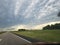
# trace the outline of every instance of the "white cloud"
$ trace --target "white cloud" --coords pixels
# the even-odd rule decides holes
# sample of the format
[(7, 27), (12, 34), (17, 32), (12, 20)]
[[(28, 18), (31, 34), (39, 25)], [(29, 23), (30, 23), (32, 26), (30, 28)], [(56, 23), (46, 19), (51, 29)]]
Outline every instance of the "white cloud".
[(21, 25), (16, 25), (9, 27), (11, 28), (15, 28), (16, 30), (21, 29), (28, 29), (29, 27), (29, 25), (19, 24)]
[(32, 15), (30, 15), (32, 11), (33, 10), (35, 5), (39, 0), (32, 0), (31, 4), (29, 6), (26, 11), (25, 11), (23, 15), (25, 15), (25, 18), (28, 18)]
[(25, 0), (17, 0), (16, 2), (15, 11), (15, 15), (18, 15), (18, 12), (20, 8), (24, 1)]
[[(56, 0), (49, 0), (44, 7), (42, 7), (42, 9), (40, 10), (39, 15), (37, 16), (38, 18), (37, 19), (41, 19), (43, 17), (47, 15), (49, 15), (52, 14), (53, 12), (58, 12), (59, 8), (56, 8), (56, 7), (59, 7), (59, 4), (58, 4), (58, 6), (56, 5), (57, 4), (57, 2), (59, 3), (59, 0), (56, 2)], [(53, 2), (55, 2), (54, 5)], [(49, 5), (50, 3), (51, 5)], [(52, 3), (52, 4), (51, 3)], [(54, 7), (55, 6), (55, 7)]]
[[(31, 18), (33, 15), (36, 19), (41, 19), (43, 17), (54, 12), (55, 11), (57, 12), (58, 11), (58, 8), (56, 8), (57, 7), (57, 4), (56, 3), (59, 3), (59, 0), (57, 1), (56, 0), (43, 0), (42, 3), (40, 1), (42, 0), (30, 0), (31, 1), (28, 7), (24, 12), (22, 16), (25, 18)], [(21, 6), (24, 3), (24, 0), (17, 0), (17, 2), (16, 2), (16, 10), (15, 10), (15, 14), (18, 15), (19, 13), (18, 13)], [(41, 7), (40, 11), (38, 12), (39, 13), (34, 15), (32, 13), (34, 13), (34, 11), (33, 10), (35, 10), (34, 8), (35, 8), (36, 4), (39, 3), (39, 6), (41, 6), (39, 8)], [(56, 6), (56, 7), (53, 6)], [(43, 6), (43, 5), (45, 5)], [(36, 9), (36, 10), (38, 10)], [(39, 2), (40, 2), (40, 3)], [(59, 5), (58, 5), (59, 6)], [(21, 13), (21, 12), (20, 13)]]
[(49, 0), (49, 3), (56, 1), (54, 0)]

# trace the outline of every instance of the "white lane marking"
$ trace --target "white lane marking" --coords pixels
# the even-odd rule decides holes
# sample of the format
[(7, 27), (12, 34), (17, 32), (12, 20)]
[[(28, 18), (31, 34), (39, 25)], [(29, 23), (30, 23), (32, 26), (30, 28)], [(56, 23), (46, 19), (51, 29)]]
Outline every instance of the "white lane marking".
[(12, 34), (25, 41), (29, 43), (33, 43), (19, 36), (12, 33), (10, 34)]
[(3, 39), (0, 39), (0, 43), (2, 40)]
[(23, 40), (29, 43), (33, 43), (19, 36), (16, 36)]

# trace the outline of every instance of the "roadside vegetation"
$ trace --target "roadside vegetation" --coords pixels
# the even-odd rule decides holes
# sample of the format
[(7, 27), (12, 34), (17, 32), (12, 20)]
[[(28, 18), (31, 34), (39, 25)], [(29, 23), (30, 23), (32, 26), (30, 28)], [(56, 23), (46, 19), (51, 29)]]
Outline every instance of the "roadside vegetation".
[(27, 30), (25, 31), (17, 31), (13, 32), (19, 35), (22, 35), (27, 37), (36, 38), (34, 39), (44, 40), (46, 42), (60, 42), (60, 30), (28, 30), (30, 31)]
[(13, 33), (15, 33), (19, 35), (21, 35), (32, 38), (45, 41), (46, 42), (60, 42), (60, 23), (55, 23), (57, 24), (52, 25), (54, 24), (48, 25), (42, 28), (44, 29), (40, 30), (31, 30), (21, 29), (17, 29), (19, 30)]
[(1, 34), (5, 32), (0, 32), (0, 34)]
[(48, 26), (43, 27), (43, 30), (60, 30), (60, 23), (55, 23), (57, 24), (46, 25)]

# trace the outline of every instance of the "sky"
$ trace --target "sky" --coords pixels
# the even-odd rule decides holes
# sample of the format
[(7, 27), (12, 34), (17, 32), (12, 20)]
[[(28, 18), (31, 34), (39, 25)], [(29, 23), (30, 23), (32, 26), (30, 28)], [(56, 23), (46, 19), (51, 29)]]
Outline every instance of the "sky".
[(21, 28), (28, 29), (39, 29), (48, 24), (51, 24), (60, 23), (60, 17), (57, 16), (57, 15), (60, 11), (60, 0), (0, 0), (0, 29), (7, 29), (5, 30), (10, 29), (17, 29)]

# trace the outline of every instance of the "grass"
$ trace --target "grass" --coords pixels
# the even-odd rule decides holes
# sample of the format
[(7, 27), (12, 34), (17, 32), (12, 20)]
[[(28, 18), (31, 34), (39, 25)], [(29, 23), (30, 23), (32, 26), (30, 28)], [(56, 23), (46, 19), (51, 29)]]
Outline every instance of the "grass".
[(28, 37), (35, 38), (40, 40), (44, 40), (46, 42), (60, 42), (60, 30), (39, 30), (35, 31), (37, 30), (33, 31), (32, 30), (30, 31), (21, 31), (13, 32), (20, 35), (23, 35)]
[(0, 34), (1, 34), (5, 32), (0, 32)]

